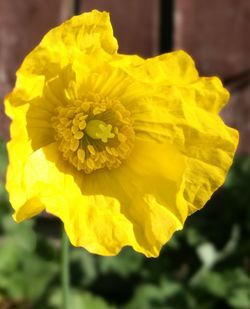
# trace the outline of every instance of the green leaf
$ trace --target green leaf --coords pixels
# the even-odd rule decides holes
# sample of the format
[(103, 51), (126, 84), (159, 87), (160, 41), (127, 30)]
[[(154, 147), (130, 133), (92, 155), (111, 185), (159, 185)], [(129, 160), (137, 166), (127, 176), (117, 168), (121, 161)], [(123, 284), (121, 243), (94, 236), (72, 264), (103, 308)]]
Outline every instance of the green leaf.
[(233, 290), (231, 295), (229, 295), (228, 302), (233, 308), (238, 309), (249, 309), (250, 307), (250, 287), (249, 287), (246, 289), (239, 288), (234, 290)]
[(200, 278), (199, 283), (199, 287), (203, 289), (209, 293), (217, 297), (226, 297), (226, 296), (228, 292), (228, 283), (225, 277), (221, 274), (216, 272), (213, 272), (205, 271)]
[(33, 229), (34, 221), (32, 220), (25, 221), (21, 223), (17, 224), (10, 215), (5, 215), (2, 219), (2, 221), (3, 229), (6, 234), (6, 241), (10, 242), (13, 246), (18, 247), (19, 250), (23, 250), (29, 252), (34, 251), (36, 244), (36, 235)]
[(158, 308), (171, 308), (166, 306), (167, 302), (173, 297), (179, 294), (183, 287), (179, 284), (165, 279), (160, 282), (160, 285), (147, 284), (143, 284), (138, 287), (135, 294), (133, 299), (128, 304), (123, 307), (125, 309), (134, 309), (141, 308), (145, 309)]
[(120, 254), (114, 257), (103, 257), (99, 260), (101, 273), (106, 274), (111, 272), (116, 273), (125, 278), (132, 274), (137, 272), (141, 267), (142, 264), (144, 260), (144, 256), (140, 254), (136, 254), (132, 252), (130, 248), (124, 248), (120, 253)]
[(22, 256), (22, 252), (15, 246), (13, 246), (13, 244), (7, 241), (3, 241), (5, 242), (1, 244), (0, 249), (0, 262), (1, 260), (0, 267), (0, 272), (4, 273), (8, 273), (15, 270), (17, 266), (21, 256)]
[(96, 278), (97, 276), (97, 270), (95, 260), (95, 256), (89, 253), (81, 248), (75, 248), (69, 253), (71, 254), (70, 259), (71, 263), (77, 263), (80, 268), (82, 272), (83, 273), (81, 282), (85, 285), (91, 284)]
[[(85, 291), (83, 291), (79, 289), (73, 289), (72, 287), (71, 292), (71, 296), (70, 301), (71, 305), (70, 309), (90, 309), (88, 308), (95, 309), (114, 309), (115, 307), (111, 305), (110, 305), (102, 299), (102, 298)], [(61, 304), (62, 299), (61, 290), (59, 289), (55, 289), (52, 293), (49, 299), (49, 305), (53, 307), (54, 308), (58, 308), (58, 309), (62, 307), (62, 302)]]
[(187, 241), (190, 246), (196, 246), (205, 241), (205, 239), (203, 235), (195, 228), (190, 227), (185, 230), (185, 234)]
[(5, 282), (6, 294), (9, 297), (16, 300), (26, 300), (31, 301), (34, 303), (39, 300), (42, 296), (48, 289), (49, 283), (58, 271), (58, 267), (55, 263), (46, 261), (32, 254), (29, 254), (25, 256), (24, 255), (22, 260), (19, 260), (18, 267), (16, 267), (15, 271), (8, 273), (6, 277), (9, 280)]

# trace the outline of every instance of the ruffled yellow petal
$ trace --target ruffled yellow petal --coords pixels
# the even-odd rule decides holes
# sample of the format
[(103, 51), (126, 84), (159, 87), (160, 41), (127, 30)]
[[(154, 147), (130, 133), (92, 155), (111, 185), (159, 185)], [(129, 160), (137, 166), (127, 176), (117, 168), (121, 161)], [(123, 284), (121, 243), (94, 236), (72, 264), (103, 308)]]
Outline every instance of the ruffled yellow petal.
[(76, 96), (80, 98), (88, 97), (94, 94), (102, 99), (119, 99), (126, 91), (126, 90), (133, 81), (131, 77), (127, 75), (124, 71), (119, 68), (112, 67), (112, 63), (105, 63), (91, 69), (86, 76), (83, 74), (82, 70), (77, 70), (77, 82), (78, 86), (75, 91), (77, 91)]
[(165, 54), (159, 56), (151, 58), (145, 60), (137, 56), (117, 55), (112, 64), (119, 67), (123, 67), (123, 69), (135, 79), (146, 83), (150, 83), (154, 82), (156, 83), (183, 85), (190, 83), (198, 79), (198, 74), (193, 60), (188, 54), (181, 50)]
[[(142, 252), (147, 256), (157, 256), (161, 247), (172, 235), (174, 231), (181, 229), (187, 215), (187, 207), (185, 203), (177, 204), (176, 195), (180, 189), (183, 172), (185, 165), (184, 158), (177, 152), (175, 148), (168, 143), (160, 144), (154, 142), (142, 141), (136, 141), (135, 149), (131, 156), (119, 170), (113, 170), (108, 174), (103, 172), (90, 178), (91, 182), (82, 183), (83, 193), (88, 196), (91, 192), (105, 192), (105, 196), (114, 196), (121, 202), (121, 211), (129, 220), (133, 226), (133, 238), (131, 238), (130, 243), (136, 251)], [(157, 155), (157, 160), (153, 159), (155, 154)]]
[[(135, 250), (143, 253), (148, 256), (157, 256), (161, 247), (172, 235), (174, 231), (181, 228), (187, 215), (187, 207), (183, 204), (178, 204), (176, 198), (182, 182), (182, 177), (185, 163), (183, 158), (170, 143), (162, 145), (154, 142), (147, 142), (138, 140), (133, 154), (121, 170), (101, 171), (88, 177), (78, 173), (71, 175), (72, 171), (65, 173), (65, 166), (60, 164), (60, 157), (55, 143), (33, 153), (25, 164), (22, 184), (28, 198), (23, 204), (16, 205), (15, 220), (20, 221), (28, 217), (26, 212), (34, 213), (41, 204), (49, 212), (61, 218), (72, 243), (77, 246), (85, 247), (91, 252), (104, 255), (113, 255), (118, 253), (123, 246), (133, 246)], [(153, 161), (156, 153), (159, 160)]]
[(67, 68), (62, 69), (58, 75), (54, 78), (46, 82), (43, 89), (43, 93), (41, 97), (37, 97), (27, 103), (29, 107), (26, 114), (26, 127), (28, 136), (31, 141), (31, 144), (34, 150), (41, 148), (53, 142), (54, 140), (54, 132), (52, 127), (53, 123), (52, 118), (55, 114), (58, 106), (66, 104), (72, 102), (76, 98), (70, 93), (74, 93), (75, 74), (70, 66), (65, 67)]
[[(177, 204), (176, 195), (180, 189), (185, 162), (182, 156), (169, 144), (160, 144), (153, 142), (138, 141), (130, 157), (120, 169), (108, 171), (101, 171), (88, 177), (76, 176), (76, 181), (81, 188), (83, 195), (83, 201), (77, 209), (74, 202), (70, 203), (70, 209), (66, 218), (62, 219), (73, 244), (84, 247), (92, 252), (107, 255), (117, 254), (123, 246), (130, 245), (137, 251), (143, 253), (147, 256), (158, 256), (160, 248), (172, 235), (174, 231), (181, 229), (187, 215), (187, 208), (185, 204)], [(84, 204), (90, 205), (86, 212), (82, 209)], [(94, 244), (100, 246), (98, 251), (91, 248)], [(89, 245), (87, 240), (90, 234), (92, 238)], [(81, 228), (81, 222), (86, 223)], [(154, 159), (156, 153), (158, 160)], [(74, 198), (71, 191), (70, 197)]]
[[(27, 167), (33, 155), (34, 150), (32, 146), (32, 141), (27, 130), (27, 116), (30, 109), (30, 105), (26, 104), (14, 107), (6, 97), (5, 104), (6, 112), (12, 120), (10, 131), (11, 139), (8, 143), (7, 146), (9, 157), (9, 165), (7, 171), (7, 175), (6, 188), (9, 193), (9, 199), (12, 206), (16, 211), (14, 215), (15, 220), (19, 222), (23, 220), (31, 217), (39, 213), (44, 209), (44, 205), (39, 198), (39, 190), (42, 186), (42, 183), (38, 181), (34, 183), (32, 181), (27, 174)], [(35, 165), (31, 168), (31, 172), (37, 174), (38, 176), (41, 172), (42, 165)]]
[(48, 32), (37, 47), (26, 57), (19, 71), (21, 73), (31, 73), (37, 75), (54, 76), (58, 69), (58, 66), (63, 67), (72, 62), (76, 56), (92, 54), (101, 50), (109, 54), (114, 54), (117, 50), (117, 41), (113, 36), (113, 32), (108, 13), (94, 10), (94, 11), (80, 15), (74, 17)]
[[(185, 158), (179, 153), (177, 149), (167, 142), (160, 144), (152, 141), (136, 140), (135, 150), (119, 171), (114, 172), (114, 177), (121, 186), (124, 192), (125, 204), (132, 222), (134, 222), (134, 230), (138, 243), (145, 249), (144, 254), (148, 256), (158, 256), (160, 249), (171, 237), (174, 232), (182, 228), (188, 214), (187, 204), (179, 199), (178, 195), (182, 185), (183, 175), (185, 172)], [(143, 252), (134, 245), (134, 249)], [(156, 154), (157, 160), (155, 159)]]
[[(17, 82), (14, 90), (10, 96), (10, 100), (13, 105), (17, 105), (24, 104), (28, 101), (42, 94), (45, 80), (55, 77), (61, 69), (74, 61), (76, 67), (87, 63), (90, 65), (91, 60), (95, 59), (96, 62), (101, 61), (116, 53), (118, 47), (116, 39), (113, 36), (113, 32), (108, 13), (94, 10), (94, 11), (74, 17), (48, 32), (37, 47), (26, 57), (17, 73)], [(91, 55), (90, 60), (88, 55)]]
[[(14, 108), (13, 107), (6, 98), (5, 105), (6, 112), (12, 119), (14, 118), (17, 120), (11, 124), (11, 131), (10, 129), (11, 141), (7, 144), (9, 159), (9, 164), (7, 172), (7, 178), (6, 187), (9, 194), (9, 198), (12, 205), (15, 208), (17, 204), (21, 204), (25, 202), (26, 194), (20, 185), (22, 181), (23, 174), (23, 170), (26, 158), (32, 153), (32, 148), (28, 140), (26, 128), (26, 119), (25, 115), (29, 106), (24, 105)], [(25, 158), (24, 160), (21, 158)]]
[[(136, 76), (136, 80), (127, 90), (122, 99), (128, 106), (133, 116), (135, 130), (137, 135), (147, 139), (154, 139), (160, 141), (170, 140), (186, 157), (188, 163), (185, 178), (185, 182), (183, 195), (189, 204), (189, 213), (203, 207), (214, 191), (224, 182), (225, 176), (231, 164), (238, 142), (238, 132), (226, 126), (218, 114), (219, 110), (224, 106), (230, 95), (223, 87), (219, 79), (215, 77), (209, 78), (199, 78), (192, 60), (185, 52), (180, 51), (148, 60), (137, 66), (126, 67), (126, 72)], [(173, 69), (173, 75), (168, 71), (168, 67)], [(144, 73), (145, 79), (142, 78)]]

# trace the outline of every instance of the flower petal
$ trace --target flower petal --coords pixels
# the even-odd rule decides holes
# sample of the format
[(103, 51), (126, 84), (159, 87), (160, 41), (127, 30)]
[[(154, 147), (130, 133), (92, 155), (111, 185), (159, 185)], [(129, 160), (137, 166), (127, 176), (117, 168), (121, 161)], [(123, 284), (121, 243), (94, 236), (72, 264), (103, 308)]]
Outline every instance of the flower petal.
[[(187, 158), (187, 169), (185, 177), (186, 185), (183, 194), (189, 205), (189, 213), (203, 207), (212, 194), (224, 181), (227, 172), (231, 164), (238, 142), (238, 132), (226, 126), (218, 114), (219, 110), (224, 106), (230, 95), (223, 87), (219, 79), (215, 77), (209, 78), (198, 78), (192, 59), (181, 51), (153, 58), (137, 66), (126, 67), (126, 72), (135, 77), (135, 81), (127, 90), (122, 99), (132, 113), (136, 135), (148, 139), (163, 141), (168, 140), (180, 150)], [(171, 75), (171, 68), (174, 70)]]
[[(61, 164), (60, 157), (55, 143), (38, 150), (31, 155), (26, 163), (22, 181), (28, 200), (16, 207), (15, 219), (19, 221), (24, 219), (37, 209), (37, 205), (44, 205), (47, 211), (59, 217), (63, 222), (72, 244), (85, 247), (91, 252), (106, 255), (113, 255), (118, 253), (123, 246), (130, 245), (136, 250), (148, 256), (157, 256), (162, 245), (172, 236), (173, 232), (182, 227), (187, 215), (187, 208), (185, 204), (177, 203), (176, 196), (181, 187), (183, 171), (185, 167), (184, 158), (169, 144), (162, 145), (155, 142), (150, 143), (138, 140), (134, 152), (123, 167), (109, 172), (105, 170), (85, 176), (79, 173), (73, 175), (71, 169), (66, 173)], [(25, 213), (29, 206), (29, 214)]]
[[(17, 73), (17, 82), (14, 90), (10, 95), (9, 99), (13, 105), (21, 105), (34, 98), (42, 95), (45, 80), (55, 77), (61, 69), (74, 61), (76, 66), (83, 62), (82, 58), (87, 57), (90, 53), (93, 58), (98, 59), (107, 57), (115, 53), (118, 47), (116, 39), (113, 36), (113, 32), (108, 13), (95, 10), (94, 11), (80, 15), (74, 17), (48, 32), (37, 47), (26, 57)], [(102, 57), (98, 57), (98, 53), (102, 55)]]
[[(169, 87), (167, 93), (161, 92), (162, 96), (156, 96), (146, 100), (139, 110), (134, 113), (135, 128), (137, 136), (143, 136), (144, 138), (160, 140), (169, 140), (187, 157), (186, 186), (185, 184), (184, 196), (189, 203), (189, 209), (190, 213), (204, 206), (207, 201), (216, 189), (223, 184), (226, 174), (232, 163), (233, 158), (238, 142), (238, 132), (231, 128), (227, 127), (219, 116), (213, 109), (210, 111), (198, 106), (205, 103), (209, 94), (209, 87), (204, 91), (200, 91), (198, 96), (194, 95), (192, 87), (186, 89), (175, 87), (171, 89)], [(206, 86), (206, 80), (205, 79), (198, 81), (204, 89)], [(224, 105), (224, 94), (221, 99)], [(204, 99), (204, 103), (200, 103)]]
[[(73, 244), (84, 247), (92, 252), (107, 255), (117, 254), (121, 247), (128, 245), (132, 245), (134, 249), (148, 256), (157, 256), (162, 245), (172, 236), (173, 232), (182, 227), (187, 215), (187, 206), (183, 203), (177, 203), (176, 196), (181, 187), (183, 171), (185, 167), (184, 158), (169, 143), (161, 144), (154, 142), (138, 141), (131, 156), (120, 168), (111, 171), (101, 170), (86, 177), (80, 174), (75, 176), (75, 181), (81, 189), (82, 196), (80, 201), (80, 193), (74, 196), (72, 189), (70, 191), (70, 200), (68, 214), (63, 220), (67, 231)], [(97, 252), (90, 246), (100, 246)], [(61, 210), (57, 214), (52, 210), (53, 214), (60, 216)], [(88, 244), (89, 234), (92, 238)], [(81, 226), (81, 222), (86, 223)]]
[(137, 80), (142, 81), (146, 83), (153, 83), (151, 82), (167, 84), (175, 85), (173, 84), (180, 85), (190, 83), (198, 79), (198, 73), (195, 67), (193, 59), (189, 55), (183, 51), (179, 50), (174, 52), (164, 54), (151, 58), (144, 60), (137, 56), (121, 55), (117, 55), (115, 59), (114, 65), (121, 67), (123, 67), (126, 72), (132, 76)]
[(75, 58), (80, 55), (79, 52), (83, 54), (92, 54), (97, 50), (102, 50), (109, 54), (114, 54), (117, 50), (117, 41), (113, 36), (113, 32), (108, 13), (94, 10), (94, 11), (80, 15), (74, 17), (48, 32), (44, 37), (36, 49), (33, 50), (25, 59), (21, 67), (20, 71), (24, 73), (30, 73), (38, 75), (43, 75), (54, 76), (56, 71), (58, 72), (56, 65), (60, 65), (60, 67), (67, 66)]

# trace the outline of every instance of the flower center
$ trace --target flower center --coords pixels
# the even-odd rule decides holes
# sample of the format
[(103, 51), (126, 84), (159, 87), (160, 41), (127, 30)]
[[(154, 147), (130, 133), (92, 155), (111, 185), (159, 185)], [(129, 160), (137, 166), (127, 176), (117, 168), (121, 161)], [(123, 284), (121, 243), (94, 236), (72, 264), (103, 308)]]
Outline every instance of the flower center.
[(94, 119), (95, 120), (91, 120), (87, 123), (86, 130), (85, 130), (88, 136), (94, 139), (100, 139), (102, 142), (107, 143), (109, 138), (114, 138), (115, 136), (112, 132), (111, 134), (112, 126), (113, 125), (109, 124), (107, 125), (105, 122), (100, 120)]
[(81, 170), (86, 173), (90, 173), (96, 170), (107, 167), (108, 169), (117, 168), (130, 154), (133, 147), (134, 136), (134, 132), (131, 119), (130, 114), (126, 109), (119, 101), (100, 98), (99, 96), (94, 96), (84, 100), (77, 100), (73, 103), (66, 105), (57, 107), (55, 116), (52, 117), (52, 123), (55, 133), (55, 139), (58, 144), (58, 148), (61, 153), (63, 158), (69, 162), (80, 171)]

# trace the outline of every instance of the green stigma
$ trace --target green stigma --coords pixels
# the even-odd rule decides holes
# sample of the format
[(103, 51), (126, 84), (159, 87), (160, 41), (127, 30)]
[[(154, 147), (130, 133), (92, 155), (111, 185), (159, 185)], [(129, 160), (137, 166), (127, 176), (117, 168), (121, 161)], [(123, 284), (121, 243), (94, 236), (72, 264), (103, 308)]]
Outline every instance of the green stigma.
[(107, 124), (103, 121), (95, 119), (94, 120), (90, 120), (87, 124), (85, 131), (89, 137), (93, 138), (94, 139), (99, 139), (106, 144), (109, 138), (113, 138), (115, 136), (112, 132), (111, 134), (112, 126), (111, 124)]

